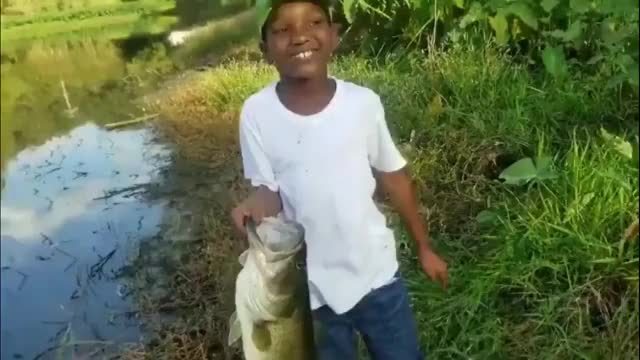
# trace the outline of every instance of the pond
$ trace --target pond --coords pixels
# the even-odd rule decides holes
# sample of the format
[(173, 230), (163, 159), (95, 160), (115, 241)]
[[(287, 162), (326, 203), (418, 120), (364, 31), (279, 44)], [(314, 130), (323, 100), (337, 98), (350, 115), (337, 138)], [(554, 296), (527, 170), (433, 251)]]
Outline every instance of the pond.
[[(133, 101), (138, 94), (125, 84), (128, 77), (132, 77), (131, 65), (115, 43), (86, 39), (79, 42), (52, 45), (40, 41), (19, 52), (7, 55), (11, 60), (2, 63), (2, 134), (1, 253), (2, 359), (65, 358), (94, 355), (115, 350), (116, 345), (139, 342), (141, 335), (127, 284), (118, 277), (120, 270), (138, 255), (140, 241), (158, 234), (167, 205), (163, 199), (150, 200), (142, 194), (144, 186), (159, 181), (159, 171), (169, 160), (170, 150), (156, 140), (152, 131), (144, 126), (123, 130), (106, 130), (103, 124), (135, 118), (145, 114)], [(133, 65), (144, 67), (144, 62)]]

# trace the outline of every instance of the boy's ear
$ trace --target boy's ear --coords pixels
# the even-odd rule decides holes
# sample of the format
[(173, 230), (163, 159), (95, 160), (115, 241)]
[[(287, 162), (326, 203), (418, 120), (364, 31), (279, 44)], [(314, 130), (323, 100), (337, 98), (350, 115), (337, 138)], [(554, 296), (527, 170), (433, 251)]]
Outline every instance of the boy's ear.
[(262, 40), (261, 40), (259, 44), (259, 46), (263, 59), (269, 64), (273, 63), (272, 62), (268, 54), (266, 42)]

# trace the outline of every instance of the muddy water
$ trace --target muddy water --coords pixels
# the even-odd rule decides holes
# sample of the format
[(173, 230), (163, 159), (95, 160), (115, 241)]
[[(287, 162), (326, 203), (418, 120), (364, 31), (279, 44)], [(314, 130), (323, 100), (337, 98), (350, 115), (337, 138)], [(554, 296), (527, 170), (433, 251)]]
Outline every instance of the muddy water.
[[(140, 240), (156, 237), (168, 207), (162, 199), (150, 200), (146, 195), (150, 184), (160, 181), (158, 171), (168, 162), (169, 150), (155, 140), (151, 131), (144, 127), (113, 131), (104, 130), (102, 124), (130, 119), (144, 114), (131, 101), (135, 94), (125, 91), (118, 83), (126, 74), (126, 63), (112, 46), (89, 43), (85, 48), (49, 48), (15, 63), (2, 65), (2, 175), (0, 243), (1, 287), (1, 359), (59, 359), (98, 358), (139, 340), (142, 335), (129, 288), (118, 272), (138, 255)], [(96, 53), (77, 66), (69, 64), (72, 58), (87, 51)], [(65, 102), (60, 83), (65, 79), (70, 105)]]
[(140, 186), (154, 181), (155, 171), (165, 161), (167, 150), (153, 143), (148, 130), (108, 132), (92, 124), (85, 124), (62, 136), (55, 137), (40, 146), (22, 151), (7, 165), (1, 207), (2, 360), (17, 356), (31, 358), (50, 347), (83, 343), (78, 352), (96, 351), (112, 342), (118, 343), (137, 342), (139, 335), (126, 284), (117, 278), (118, 271), (137, 255), (138, 240), (158, 233), (164, 203), (149, 203), (140, 197)]

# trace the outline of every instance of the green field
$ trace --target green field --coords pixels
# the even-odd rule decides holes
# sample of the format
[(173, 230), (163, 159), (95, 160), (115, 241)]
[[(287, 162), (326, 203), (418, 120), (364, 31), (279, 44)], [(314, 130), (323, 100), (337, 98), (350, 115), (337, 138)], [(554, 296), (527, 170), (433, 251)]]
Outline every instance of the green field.
[(2, 15), (2, 44), (11, 47), (24, 46), (24, 42), (37, 39), (56, 40), (65, 40), (86, 37), (110, 39), (123, 39), (135, 34), (153, 34), (166, 32), (178, 22), (178, 17), (174, 15), (175, 2), (168, 0), (136, 0), (138, 1), (103, 3), (91, 3), (87, 6), (78, 6), (79, 2), (70, 2), (56, 10), (52, 10), (28, 12), (24, 10), (22, 15)]

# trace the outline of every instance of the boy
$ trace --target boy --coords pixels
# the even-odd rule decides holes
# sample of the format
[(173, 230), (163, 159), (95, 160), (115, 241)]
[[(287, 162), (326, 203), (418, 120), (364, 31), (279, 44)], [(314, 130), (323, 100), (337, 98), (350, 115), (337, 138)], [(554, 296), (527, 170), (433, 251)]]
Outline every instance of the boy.
[(328, 64), (338, 43), (338, 33), (322, 0), (284, 0), (268, 9), (263, 23), (261, 48), (268, 62), (276, 67), (280, 78), (246, 100), (241, 111), (240, 142), (245, 176), (257, 190), (231, 213), (237, 228), (242, 232), (245, 219), (251, 217), (258, 222), (266, 216), (273, 216), (282, 210), (286, 217), (300, 223), (305, 231), (310, 299), (314, 317), (324, 328), (318, 347), (320, 360), (356, 360), (355, 332), (360, 332), (373, 359), (394, 360), (421, 359), (415, 322), (410, 307), (407, 290), (398, 273), (394, 235), (373, 200), (375, 184), (372, 168), (379, 174), (381, 183), (404, 220), (417, 244), (421, 267), (432, 280), (439, 280), (444, 289), (447, 279), (447, 264), (430, 248), (426, 228), (419, 216), (412, 182), (404, 170), (406, 163), (394, 144), (385, 121), (384, 110), (379, 97), (369, 89), (328, 76)]

